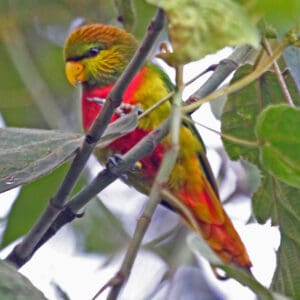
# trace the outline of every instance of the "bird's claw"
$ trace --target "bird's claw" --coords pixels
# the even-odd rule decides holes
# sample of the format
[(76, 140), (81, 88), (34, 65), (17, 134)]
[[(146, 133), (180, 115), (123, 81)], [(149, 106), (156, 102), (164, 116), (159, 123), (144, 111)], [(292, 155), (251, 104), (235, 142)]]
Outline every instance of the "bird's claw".
[[(116, 108), (115, 113), (116, 115), (120, 117), (125, 115), (129, 113), (134, 109), (136, 105), (134, 105), (127, 103), (121, 103), (119, 107)], [(91, 102), (94, 102), (102, 106), (104, 105), (106, 100), (105, 98), (95, 97), (87, 97), (86, 99)], [(138, 114), (144, 113), (143, 112), (143, 111), (139, 106), (138, 110)]]
[(140, 171), (142, 168), (142, 163), (140, 161), (136, 161), (134, 164), (134, 165), (131, 166), (130, 170), (134, 172)]
[[(113, 172), (113, 168), (118, 166), (123, 160), (122, 156), (118, 154), (113, 154), (115, 155), (110, 156), (107, 160), (106, 166), (109, 170)], [(136, 172), (141, 170), (142, 168), (142, 164), (140, 161), (136, 161), (129, 169), (129, 171), (131, 171)], [(126, 173), (119, 175), (120, 178), (125, 181), (128, 181), (128, 177)]]
[[(117, 115), (120, 117), (121, 117), (129, 113), (134, 109), (135, 105), (134, 105), (127, 103), (121, 103), (121, 105), (120, 106), (116, 108), (115, 113)], [(143, 111), (139, 106), (138, 113), (139, 114), (141, 114)]]
[[(123, 160), (122, 156), (118, 154), (115, 154), (111, 156), (107, 159), (106, 168), (107, 166), (107, 170), (108, 169), (114, 173), (113, 170), (113, 168), (118, 166)], [(125, 174), (118, 175), (122, 180), (127, 181), (128, 179), (128, 178), (127, 174), (123, 173)]]

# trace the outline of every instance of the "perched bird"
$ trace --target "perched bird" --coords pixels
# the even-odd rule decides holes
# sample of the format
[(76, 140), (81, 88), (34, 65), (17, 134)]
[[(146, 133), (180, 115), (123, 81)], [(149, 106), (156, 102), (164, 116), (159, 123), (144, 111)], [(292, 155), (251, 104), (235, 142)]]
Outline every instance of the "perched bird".
[[(219, 198), (216, 184), (206, 157), (204, 146), (196, 130), (189, 125), (182, 124), (180, 130), (180, 149), (176, 163), (172, 171), (166, 188), (184, 204), (194, 217), (198, 227), (193, 229), (200, 232), (209, 245), (224, 262), (231, 262), (238, 266), (249, 269), (251, 264), (245, 248), (239, 236), (222, 206)], [(114, 26), (99, 24), (93, 24), (80, 27), (74, 30), (67, 39), (64, 48), (64, 54), (66, 75), (72, 86), (78, 83), (82, 84), (82, 117), (84, 130), (88, 130), (99, 112), (106, 98), (117, 80), (129, 62), (137, 48), (138, 44), (134, 36), (127, 32)], [(171, 81), (165, 73), (157, 65), (150, 63), (146, 63), (133, 78), (123, 95), (122, 104), (126, 109), (139, 104), (142, 110), (146, 110), (170, 92), (173, 88)], [(115, 140), (104, 149), (96, 150), (96, 155), (103, 164), (109, 156), (115, 154), (124, 154), (140, 140), (169, 116), (171, 108), (170, 102), (165, 102), (149, 114), (139, 120), (137, 128), (132, 132)], [(128, 172), (128, 182), (144, 193), (148, 194), (166, 150), (171, 146), (168, 135), (155, 149), (153, 153), (139, 162), (140, 169)], [(115, 112), (111, 121), (115, 120), (120, 116)], [(178, 209), (173, 209), (179, 213)]]

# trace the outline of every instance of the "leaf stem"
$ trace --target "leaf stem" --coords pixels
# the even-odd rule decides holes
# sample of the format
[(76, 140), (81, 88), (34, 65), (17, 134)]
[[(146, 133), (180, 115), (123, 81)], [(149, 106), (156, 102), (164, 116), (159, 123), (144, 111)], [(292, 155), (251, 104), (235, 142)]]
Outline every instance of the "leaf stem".
[(257, 148), (260, 144), (260, 142), (258, 141), (249, 141), (237, 138), (236, 137), (225, 134), (207, 126), (197, 121), (191, 119), (185, 116), (182, 118), (187, 122), (194, 123), (210, 131), (215, 133), (220, 136), (221, 136), (231, 142), (245, 146), (253, 148)]
[[(295, 107), (293, 100), (283, 77), (279, 65), (276, 60), (273, 63), (274, 68), (279, 84), (281, 88), (286, 101), (290, 106)], [(269, 56), (273, 55), (272, 54), (272, 50), (270, 45), (267, 39), (265, 37), (263, 40), (263, 44)]]

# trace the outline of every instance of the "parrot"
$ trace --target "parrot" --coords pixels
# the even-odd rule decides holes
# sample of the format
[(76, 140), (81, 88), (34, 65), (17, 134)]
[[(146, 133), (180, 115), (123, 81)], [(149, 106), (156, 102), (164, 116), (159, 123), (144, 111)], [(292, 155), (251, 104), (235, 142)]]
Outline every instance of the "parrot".
[[(207, 158), (205, 147), (198, 132), (194, 126), (183, 121), (179, 131), (179, 153), (165, 188), (179, 200), (190, 213), (195, 221), (190, 226), (195, 232), (200, 233), (209, 246), (224, 263), (230, 263), (249, 271), (252, 265), (246, 249), (241, 239), (221, 203), (216, 182)], [(138, 48), (138, 41), (132, 34), (116, 26), (97, 23), (98, 24), (85, 24), (73, 30), (66, 39), (63, 52), (67, 79), (73, 86), (80, 85), (82, 90), (81, 99), (82, 125), (85, 132), (90, 128), (101, 109), (106, 98)], [(115, 121), (124, 113), (128, 113), (134, 107), (138, 105), (143, 112), (170, 93), (174, 87), (169, 77), (160, 66), (149, 61), (144, 64), (130, 82), (123, 94), (121, 107), (121, 113), (116, 110), (112, 117), (111, 122)], [(95, 154), (102, 165), (113, 155), (121, 155), (126, 153), (139, 141), (169, 117), (171, 110), (171, 100), (165, 102), (139, 120), (136, 128), (131, 132), (119, 137), (100, 150), (96, 148)], [(148, 195), (165, 153), (170, 147), (170, 137), (166, 136), (155, 148), (152, 153), (138, 162), (139, 167), (127, 172), (128, 183), (144, 194)], [(186, 222), (186, 218), (180, 210), (169, 203), (167, 199), (162, 199), (163, 204), (177, 212)]]

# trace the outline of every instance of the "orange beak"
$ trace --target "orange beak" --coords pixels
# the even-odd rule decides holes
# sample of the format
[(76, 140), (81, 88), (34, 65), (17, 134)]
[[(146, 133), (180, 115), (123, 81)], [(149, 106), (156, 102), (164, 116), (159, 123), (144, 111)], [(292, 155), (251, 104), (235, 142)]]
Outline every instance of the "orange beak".
[(87, 80), (84, 70), (84, 66), (79, 62), (70, 61), (66, 63), (65, 68), (66, 75), (69, 82), (74, 86), (79, 83), (81, 83)]

